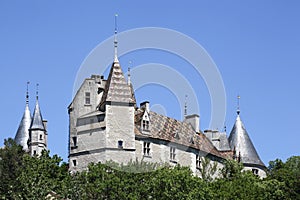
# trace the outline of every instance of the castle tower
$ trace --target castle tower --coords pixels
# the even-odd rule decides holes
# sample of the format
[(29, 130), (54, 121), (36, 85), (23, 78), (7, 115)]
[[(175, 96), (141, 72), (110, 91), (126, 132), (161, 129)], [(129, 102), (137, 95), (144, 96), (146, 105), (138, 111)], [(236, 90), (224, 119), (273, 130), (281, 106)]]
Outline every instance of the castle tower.
[(29, 103), (28, 86), (29, 82), (27, 82), (26, 102), (25, 109), (23, 116), (20, 123), (14, 140), (15, 140), (15, 142), (23, 147), (23, 150), (27, 151), (30, 149), (28, 149), (29, 131), (30, 126), (31, 122), (31, 116), (29, 107)]
[(41, 112), (39, 105), (38, 98), (38, 93), (37, 91), (36, 99), (36, 103), (32, 119), (31, 124), (29, 130), (29, 149), (30, 153), (32, 156), (41, 154), (42, 150), (47, 149), (47, 139), (46, 122), (48, 121), (43, 120)]
[(229, 138), (228, 138), (231, 149), (235, 151), (235, 157), (236, 157), (238, 161), (242, 162), (246, 170), (252, 170), (253, 173), (260, 176), (261, 177), (265, 177), (266, 175), (265, 170), (266, 168), (264, 164), (261, 160), (250, 138), (240, 117), (240, 111), (238, 107), (237, 113), (237, 117), (234, 125), (231, 131)]
[(114, 53), (114, 61), (111, 67), (109, 75), (107, 80), (105, 89), (101, 101), (99, 105), (99, 110), (105, 112), (106, 136), (106, 156), (107, 160), (111, 159), (120, 163), (126, 163), (131, 160), (135, 159), (135, 145), (134, 122), (134, 107), (136, 103), (131, 83), (126, 81), (125, 77), (119, 62), (117, 52), (117, 41), (116, 37), (117, 31), (115, 28)]

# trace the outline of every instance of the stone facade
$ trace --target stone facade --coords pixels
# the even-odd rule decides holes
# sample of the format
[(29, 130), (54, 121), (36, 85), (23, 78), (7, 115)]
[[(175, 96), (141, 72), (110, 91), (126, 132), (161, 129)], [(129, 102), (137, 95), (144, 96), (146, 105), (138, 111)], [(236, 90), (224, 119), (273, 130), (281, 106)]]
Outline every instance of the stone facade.
[[(216, 131), (208, 131), (202, 132), (199, 127), (200, 118), (197, 114), (186, 116), (184, 122), (158, 114), (150, 110), (149, 102), (143, 102), (138, 108), (134, 95), (133, 86), (125, 78), (117, 58), (115, 58), (106, 81), (103, 76), (93, 75), (85, 80), (82, 84), (68, 108), (69, 116), (69, 155), (70, 171), (79, 171), (87, 169), (88, 164), (100, 162), (104, 163), (111, 160), (115, 162), (125, 164), (132, 160), (151, 162), (174, 165), (179, 164), (183, 166), (189, 166), (195, 175), (201, 176), (199, 169), (203, 158), (209, 158), (212, 165), (216, 162), (217, 168), (222, 168), (222, 162), (226, 159), (239, 159), (236, 151), (230, 147), (226, 134)], [(255, 165), (251, 167), (250, 165), (245, 166), (245, 170), (251, 170), (255, 173), (261, 176), (265, 176), (263, 163), (261, 166)]]

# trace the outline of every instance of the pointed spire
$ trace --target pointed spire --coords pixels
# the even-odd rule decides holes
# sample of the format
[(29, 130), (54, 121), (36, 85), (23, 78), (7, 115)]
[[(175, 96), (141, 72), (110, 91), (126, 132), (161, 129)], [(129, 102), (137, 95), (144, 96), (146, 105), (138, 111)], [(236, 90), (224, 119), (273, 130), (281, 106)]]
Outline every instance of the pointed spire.
[(133, 62), (129, 61), (129, 65), (128, 69), (127, 80), (128, 85), (131, 85), (131, 78), (130, 71), (131, 63)]
[(30, 129), (36, 129), (45, 130), (44, 123), (43, 125), (43, 120), (41, 112), (39, 105), (38, 98), (38, 90), (39, 84), (36, 84), (36, 103), (32, 119), (30, 127)]
[(22, 146), (23, 148), (23, 150), (28, 151), (28, 150), (29, 130), (31, 121), (31, 116), (29, 106), (29, 99), (28, 88), (29, 82), (27, 82), (26, 99), (26, 104), (24, 113), (18, 128), (15, 138), (16, 143)]
[(26, 95), (26, 104), (29, 104), (29, 88), (28, 90), (30, 82), (28, 80), (27, 82)]
[(119, 62), (118, 59), (117, 49), (118, 45), (117, 38), (117, 20), (118, 14), (115, 14), (115, 23), (114, 38), (114, 62)]
[(188, 116), (187, 115), (187, 99), (188, 95), (185, 95), (185, 100), (184, 113), (184, 117)]
[(238, 95), (237, 98), (237, 113), (239, 116), (240, 112), (240, 95)]
[(242, 163), (248, 165), (246, 164), (261, 166), (261, 167), (265, 167), (264, 163), (261, 160), (249, 136), (247, 132), (243, 123), (240, 118), (239, 111), (235, 123), (231, 131), (229, 138), (228, 138), (230, 146), (235, 152), (239, 152), (239, 158)]

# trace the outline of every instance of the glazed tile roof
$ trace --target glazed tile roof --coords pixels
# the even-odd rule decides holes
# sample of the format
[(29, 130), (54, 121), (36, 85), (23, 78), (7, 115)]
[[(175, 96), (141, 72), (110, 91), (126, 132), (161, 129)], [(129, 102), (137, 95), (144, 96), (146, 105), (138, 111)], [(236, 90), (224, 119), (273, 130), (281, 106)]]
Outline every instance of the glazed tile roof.
[(150, 127), (149, 133), (145, 134), (141, 131), (141, 119), (143, 115), (144, 111), (140, 109), (136, 111), (135, 118), (135, 125), (136, 123), (135, 132), (136, 135), (146, 136), (152, 138), (163, 140), (179, 144), (206, 152), (222, 158), (226, 158), (225, 156), (219, 153), (219, 152), (213, 145), (206, 136), (202, 133), (196, 133), (191, 125), (187, 123), (158, 114), (154, 112), (150, 111)]
[(112, 65), (106, 84), (105, 88), (100, 104), (100, 108), (103, 108), (103, 106), (105, 102), (111, 102), (126, 103), (135, 104), (135, 99), (133, 94), (132, 96), (132, 91), (125, 78), (120, 65), (118, 61), (115, 61)]

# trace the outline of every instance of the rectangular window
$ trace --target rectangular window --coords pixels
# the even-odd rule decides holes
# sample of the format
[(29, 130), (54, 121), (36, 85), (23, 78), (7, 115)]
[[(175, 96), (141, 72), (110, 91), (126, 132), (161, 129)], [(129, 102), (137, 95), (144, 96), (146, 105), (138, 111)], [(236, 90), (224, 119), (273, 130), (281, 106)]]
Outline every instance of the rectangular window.
[(175, 161), (176, 159), (176, 148), (174, 147), (170, 147), (170, 159), (171, 161)]
[(85, 104), (89, 105), (90, 103), (90, 92), (85, 92)]
[(123, 148), (123, 142), (124, 141), (120, 140), (118, 142), (118, 148)]
[(149, 130), (149, 121), (145, 120), (143, 120), (143, 125), (142, 123), (143, 129), (144, 130)]
[(76, 160), (72, 160), (74, 168), (75, 167), (77, 166), (77, 161)]
[(199, 169), (201, 168), (201, 157), (198, 153), (198, 155), (196, 155), (196, 168)]
[(150, 156), (150, 142), (144, 142), (143, 150), (143, 154), (146, 156)]
[(40, 134), (40, 138), (38, 139), (43, 140), (43, 138), (42, 134)]
[(75, 136), (73, 137), (72, 138), (73, 142), (73, 146), (76, 147), (77, 147), (77, 137)]

